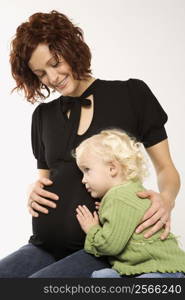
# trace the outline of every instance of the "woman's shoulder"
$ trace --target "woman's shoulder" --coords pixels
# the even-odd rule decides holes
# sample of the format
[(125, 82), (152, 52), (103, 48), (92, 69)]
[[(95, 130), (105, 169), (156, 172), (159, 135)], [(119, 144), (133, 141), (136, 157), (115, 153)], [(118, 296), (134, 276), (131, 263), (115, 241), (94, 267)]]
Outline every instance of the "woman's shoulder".
[(129, 78), (124, 80), (122, 79), (99, 79), (100, 83), (108, 85), (122, 85), (130, 83), (136, 84), (140, 84), (144, 83), (142, 84), (146, 83), (141, 79), (137, 78)]
[(58, 99), (61, 97), (56, 98), (50, 101), (46, 102), (41, 102), (39, 101), (37, 105), (33, 111), (33, 115), (37, 115), (38, 114), (43, 113), (43, 111), (47, 111), (50, 110), (51, 112), (51, 109), (57, 106), (58, 106), (60, 99)]
[(124, 86), (122, 85), (127, 85), (127, 84), (130, 79), (123, 80), (119, 79), (99, 79), (99, 84), (100, 82), (99, 86), (113, 87)]
[(115, 80), (107, 79), (100, 79), (99, 81), (99, 85), (100, 89), (103, 88), (105, 88), (109, 90), (118, 89), (120, 88), (121, 90), (123, 89), (127, 89), (138, 90), (138, 89), (142, 90), (148, 88), (147, 84), (144, 81), (144, 80), (137, 78), (129, 78), (124, 80), (118, 79), (113, 79)]

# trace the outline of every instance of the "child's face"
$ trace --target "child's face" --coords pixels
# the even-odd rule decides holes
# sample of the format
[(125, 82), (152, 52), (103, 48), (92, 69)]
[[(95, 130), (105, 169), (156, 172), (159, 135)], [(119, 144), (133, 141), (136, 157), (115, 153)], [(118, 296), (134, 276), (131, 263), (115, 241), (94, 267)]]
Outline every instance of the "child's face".
[(96, 154), (94, 154), (90, 151), (91, 152), (83, 151), (79, 158), (77, 154), (77, 164), (80, 169), (83, 173), (83, 177), (82, 182), (85, 186), (88, 192), (90, 192), (92, 197), (97, 198), (102, 198), (105, 194), (112, 186), (112, 178), (110, 174), (110, 166), (109, 164), (104, 162), (103, 159)]

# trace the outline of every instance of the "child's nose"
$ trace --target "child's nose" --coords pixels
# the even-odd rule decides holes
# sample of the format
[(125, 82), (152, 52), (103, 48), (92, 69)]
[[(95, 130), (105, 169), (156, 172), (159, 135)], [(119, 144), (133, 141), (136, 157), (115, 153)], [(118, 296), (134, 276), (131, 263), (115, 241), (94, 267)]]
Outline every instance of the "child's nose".
[(83, 176), (82, 181), (83, 185), (84, 184), (86, 183), (85, 176)]

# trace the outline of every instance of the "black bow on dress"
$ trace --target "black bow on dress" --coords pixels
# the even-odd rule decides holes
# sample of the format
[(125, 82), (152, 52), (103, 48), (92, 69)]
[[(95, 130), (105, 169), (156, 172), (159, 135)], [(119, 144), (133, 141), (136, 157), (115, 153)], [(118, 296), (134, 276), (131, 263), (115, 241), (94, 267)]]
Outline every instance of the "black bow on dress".
[(66, 113), (69, 109), (71, 110), (73, 106), (73, 104), (77, 103), (78, 104), (81, 106), (91, 106), (91, 102), (90, 100), (80, 96), (81, 97), (75, 97), (67, 96), (62, 99), (62, 110), (65, 115)]
[[(81, 112), (81, 107), (84, 106), (91, 106), (91, 100), (85, 98), (91, 95), (95, 96), (97, 86), (99, 82), (99, 79), (96, 79), (79, 97), (63, 96), (60, 97), (61, 103), (61, 109), (65, 120), (63, 128), (63, 133), (61, 137), (63, 146), (62, 149), (60, 156), (64, 161), (70, 161), (72, 160), (71, 151), (74, 147), (76, 143), (77, 134), (80, 120)], [(70, 114), (69, 119), (66, 115), (66, 112), (70, 109)]]
[[(62, 151), (61, 156), (64, 161), (70, 161), (72, 160), (71, 151), (73, 149), (79, 125), (81, 112), (81, 106), (91, 106), (91, 100), (85, 98), (86, 95), (83, 94), (83, 96), (78, 97), (64, 96), (66, 97), (61, 96), (61, 108), (64, 115), (65, 121), (65, 125), (63, 129), (63, 133), (62, 140), (63, 147)], [(65, 115), (69, 109), (71, 110), (69, 118)]]

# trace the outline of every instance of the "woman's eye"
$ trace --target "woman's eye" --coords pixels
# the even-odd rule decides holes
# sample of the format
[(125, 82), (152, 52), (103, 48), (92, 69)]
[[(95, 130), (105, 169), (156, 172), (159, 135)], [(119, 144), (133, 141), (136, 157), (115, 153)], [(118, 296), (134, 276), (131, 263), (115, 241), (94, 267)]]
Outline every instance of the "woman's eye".
[(42, 74), (38, 74), (34, 73), (40, 80), (43, 76), (44, 78), (44, 73)]
[(84, 171), (84, 172), (88, 172), (89, 170), (89, 168), (85, 168)]
[(58, 62), (54, 64), (52, 64), (52, 67), (57, 67), (59, 63)]
[(61, 61), (57, 61), (56, 63), (52, 64), (52, 67), (56, 68), (60, 63), (61, 65)]

